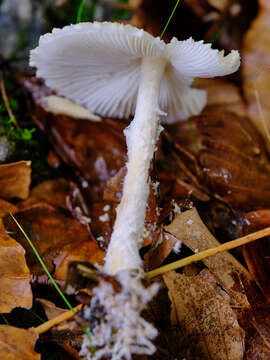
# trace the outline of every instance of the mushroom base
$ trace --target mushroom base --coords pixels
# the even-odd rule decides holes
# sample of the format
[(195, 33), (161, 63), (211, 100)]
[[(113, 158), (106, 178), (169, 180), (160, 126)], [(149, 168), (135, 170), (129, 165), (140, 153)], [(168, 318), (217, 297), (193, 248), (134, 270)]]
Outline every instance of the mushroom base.
[[(105, 278), (100, 281), (99, 286), (93, 290), (94, 294), (89, 307), (83, 311), (83, 317), (84, 323), (90, 322), (88, 329), (91, 334), (91, 344), (85, 335), (80, 354), (84, 356), (88, 360), (98, 360), (108, 358), (115, 360), (132, 359), (132, 354), (139, 354), (152, 355), (155, 351), (155, 347), (151, 342), (157, 335), (157, 331), (152, 325), (142, 318), (140, 314), (147, 304), (158, 291), (159, 285), (155, 283), (147, 288), (143, 285), (140, 273), (127, 270), (118, 273), (113, 283)], [(90, 351), (93, 347), (97, 348), (95, 352)]]

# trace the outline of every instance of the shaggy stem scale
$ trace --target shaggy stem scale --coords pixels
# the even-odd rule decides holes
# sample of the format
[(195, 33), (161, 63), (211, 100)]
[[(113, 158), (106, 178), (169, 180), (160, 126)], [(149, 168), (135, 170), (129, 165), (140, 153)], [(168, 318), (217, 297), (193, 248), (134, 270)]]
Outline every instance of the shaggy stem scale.
[(141, 266), (141, 260), (139, 254), (139, 250), (144, 229), (144, 224), (149, 187), (148, 177), (150, 164), (155, 150), (156, 144), (160, 131), (159, 117), (160, 113), (158, 102), (160, 89), (160, 85), (166, 63), (166, 59), (160, 58), (146, 58), (142, 60), (141, 71), (141, 79), (134, 118), (130, 125), (125, 131), (127, 141), (128, 153), (127, 174), (124, 182), (122, 199), (117, 210), (117, 216), (106, 257), (105, 266), (105, 271), (110, 274), (114, 274), (121, 270), (130, 269), (139, 269)]

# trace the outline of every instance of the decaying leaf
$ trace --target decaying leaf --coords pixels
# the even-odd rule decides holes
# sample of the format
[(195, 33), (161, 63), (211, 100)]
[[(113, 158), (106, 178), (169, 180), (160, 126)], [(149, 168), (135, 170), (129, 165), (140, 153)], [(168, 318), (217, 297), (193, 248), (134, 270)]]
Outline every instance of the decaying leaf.
[(45, 202), (54, 206), (62, 208), (67, 208), (66, 203), (66, 198), (70, 195), (72, 191), (70, 183), (64, 178), (55, 179), (46, 181), (38, 185), (30, 191), (29, 197), (25, 200), (20, 202), (18, 205), (19, 209), (30, 207), (30, 206), (40, 202)]
[(18, 211), (18, 207), (13, 204), (2, 199), (0, 199), (0, 218), (1, 218), (8, 213), (14, 213)]
[[(0, 301), (0, 313), (6, 313), (11, 312), (13, 308), (18, 307), (31, 308), (32, 304), (32, 292), (30, 284), (30, 273), (25, 260), (25, 252), (22, 246), (9, 236), (6, 234), (1, 218), (0, 220), (0, 294), (1, 292)], [(16, 211), (16, 207), (13, 205), (6, 202), (7, 201), (0, 200), (0, 216), (2, 217), (7, 213)]]
[(172, 305), (171, 320), (173, 324), (177, 324), (182, 329), (182, 339), (179, 339), (186, 348), (185, 358), (188, 360), (207, 360), (211, 359), (220, 360), (242, 360), (244, 353), (244, 332), (238, 324), (237, 317), (228, 302), (219, 294), (217, 289), (202, 276), (194, 276), (190, 277), (172, 272), (164, 275), (164, 280), (169, 290), (169, 295)]
[(25, 199), (28, 197), (30, 184), (31, 180), (31, 161), (21, 161), (19, 162), (0, 165), (0, 197), (5, 199), (16, 198)]
[(18, 307), (31, 308), (32, 304), (32, 293), (30, 283), (30, 275), (29, 270), (26, 264), (24, 255), (25, 251), (21, 245), (4, 233), (3, 228), (0, 232), (0, 288), (1, 295), (0, 300), (0, 313), (6, 313), (11, 312), (13, 308)]
[[(104, 252), (98, 246), (89, 233), (86, 227), (80, 224), (75, 220), (53, 207), (44, 203), (41, 203), (34, 206), (16, 213), (14, 215), (17, 220), (33, 242), (38, 252), (43, 259), (49, 271), (54, 273), (56, 279), (64, 280), (67, 272), (68, 263), (75, 260), (88, 261), (95, 263), (103, 263)], [(4, 219), (5, 227), (12, 235), (26, 250), (26, 257), (27, 263), (31, 270), (31, 273), (35, 275), (42, 275), (44, 272), (39, 262), (30, 247), (27, 241), (21, 232), (10, 218), (7, 215)]]
[[(169, 233), (162, 231), (160, 237), (161, 235), (161, 243), (157, 242), (156, 247), (155, 244), (145, 256), (146, 265), (145, 263), (145, 265), (147, 269), (151, 270), (156, 268), (162, 264), (162, 263), (168, 256), (175, 247), (176, 251), (180, 251), (181, 242), (176, 237)], [(176, 245), (179, 244), (178, 246)]]
[(270, 60), (270, 9), (268, 0), (259, 0), (259, 10), (256, 18), (252, 23), (250, 28), (245, 35), (242, 54), (243, 64), (242, 68), (243, 74), (243, 87), (248, 104), (248, 110), (250, 116), (266, 138), (269, 146), (269, 138), (270, 124), (269, 119), (270, 111), (269, 102), (270, 80), (270, 68), (269, 70)]
[(205, 192), (225, 202), (236, 209), (251, 210), (268, 207), (270, 202), (270, 185), (269, 181), (270, 169), (265, 143), (253, 124), (248, 119), (229, 112), (219, 111), (209, 109), (199, 116), (191, 118), (187, 123), (176, 125), (167, 129), (170, 135), (169, 144), (167, 142), (168, 163), (167, 168), (171, 164), (177, 179), (183, 179), (189, 188), (192, 185), (198, 191)]
[(239, 89), (236, 85), (231, 82), (227, 81), (223, 79), (199, 79), (198, 81), (197, 88), (201, 89), (205, 89), (207, 92), (207, 105), (204, 111), (205, 113), (209, 110), (214, 110), (218, 113), (223, 112), (232, 112), (240, 116), (247, 116), (247, 108)]
[[(86, 297), (86, 302), (79, 300), (82, 303), (89, 305), (89, 301), (93, 294), (92, 289), (98, 285), (99, 278), (97, 274), (97, 269), (91, 264), (87, 262), (71, 262), (69, 265), (67, 278), (65, 284), (65, 292), (68, 294), (73, 294), (81, 290), (84, 292), (84, 300)], [(82, 295), (79, 295), (79, 299), (80, 297)]]
[[(243, 254), (249, 270), (260, 287), (264, 295), (269, 302), (270, 300), (270, 289), (269, 285), (270, 265), (270, 241), (269, 237), (267, 237), (255, 242), (248, 244), (243, 247)], [(247, 222), (244, 228), (244, 235), (270, 226), (270, 210), (258, 210), (246, 214), (246, 218)]]
[(243, 286), (245, 290), (250, 306), (243, 309), (240, 315), (240, 324), (244, 329), (246, 333), (246, 347), (244, 360), (268, 360), (270, 355), (270, 306), (266, 299), (254, 281), (252, 280), (243, 279)]
[[(81, 326), (76, 322), (74, 318), (71, 319), (64, 321), (58, 325), (53, 327), (50, 329), (51, 335), (47, 333), (46, 337), (47, 341), (51, 341), (60, 345), (65, 351), (71, 355), (76, 359), (80, 359), (78, 351), (81, 346), (82, 340), (83, 330)], [(68, 311), (58, 307), (50, 301), (42, 299), (35, 299), (40, 303), (41, 303), (48, 319), (49, 320), (53, 319), (58, 316)]]
[[(220, 245), (220, 244), (209, 231), (200, 218), (195, 208), (194, 208), (177, 215), (171, 224), (165, 227), (165, 230), (172, 234), (188, 247), (195, 252), (202, 251)], [(224, 252), (211, 257), (205, 258), (203, 261), (204, 263), (215, 277), (217, 281), (226, 291), (231, 297), (233, 302), (237, 305), (247, 305), (248, 303), (237, 274), (241, 274), (245, 277), (249, 278), (249, 274), (245, 268), (230, 254), (228, 252)]]
[(47, 112), (43, 105), (42, 100), (43, 96), (51, 94), (51, 91), (42, 82), (35, 78), (27, 77), (21, 80), (24, 86), (31, 95), (34, 103), (31, 109), (31, 115), (40, 129), (46, 132), (56, 153), (62, 160), (73, 168), (81, 179), (81, 185), (86, 195), (92, 200), (100, 199), (103, 192), (104, 184), (126, 163), (126, 146), (123, 131), (127, 123), (120, 120), (104, 119), (99, 123), (90, 122), (85, 120), (81, 120), (73, 119), (67, 116), (57, 115), (53, 115)]
[(36, 298), (35, 300), (39, 302), (42, 306), (49, 321), (50, 320), (62, 314), (68, 310), (57, 307), (55, 304), (50, 301), (43, 299)]
[(14, 327), (7, 325), (0, 325), (0, 356), (1, 360), (40, 360), (40, 355), (36, 353), (34, 349), (38, 336), (35, 331), (31, 329), (27, 330)]

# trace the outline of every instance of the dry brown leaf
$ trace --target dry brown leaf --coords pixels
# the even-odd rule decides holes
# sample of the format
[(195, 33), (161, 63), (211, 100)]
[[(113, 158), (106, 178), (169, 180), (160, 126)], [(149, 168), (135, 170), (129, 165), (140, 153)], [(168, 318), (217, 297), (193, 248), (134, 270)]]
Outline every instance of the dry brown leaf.
[[(246, 156), (254, 158), (254, 164), (258, 157), (252, 149), (261, 151), (261, 158), (266, 157), (265, 150), (262, 145), (258, 148), (259, 139), (255, 136), (244, 118), (238, 118), (246, 114), (246, 106), (237, 86), (225, 80), (215, 79), (199, 79), (197, 87), (206, 90), (208, 94), (207, 105), (202, 115), (191, 118), (186, 122), (167, 127), (161, 135), (162, 140), (161, 149), (158, 153), (158, 176), (161, 181), (161, 189), (162, 199), (166, 199), (168, 194), (172, 197), (179, 200), (192, 196), (201, 201), (208, 201), (213, 195), (228, 202), (233, 206), (246, 205), (247, 201), (242, 195), (247, 193), (246, 188), (241, 188), (242, 175), (246, 165)], [(224, 153), (232, 158), (238, 156), (236, 169), (242, 169), (238, 172), (230, 170), (235, 164), (224, 160)], [(251, 180), (256, 177), (256, 182), (259, 177), (255, 167)], [(227, 173), (233, 178), (228, 185)], [(212, 154), (216, 155), (213, 161)], [(262, 194), (259, 192), (258, 197)], [(261, 200), (262, 195), (257, 203)], [(264, 195), (264, 199), (268, 197)]]
[[(80, 359), (78, 351), (74, 348), (81, 349), (83, 331), (82, 327), (72, 318), (62, 322), (56, 326), (52, 327), (50, 331), (53, 335), (47, 335), (47, 339), (60, 345), (65, 351), (71, 355), (76, 359)], [(53, 319), (62, 314), (69, 311), (58, 307), (52, 302), (44, 299), (36, 299), (43, 307), (45, 312), (48, 319), (49, 320)]]
[(39, 360), (41, 356), (34, 351), (35, 344), (38, 338), (38, 336), (33, 329), (26, 330), (14, 327), (7, 325), (0, 325), (0, 356), (1, 360)]
[(153, 246), (150, 250), (145, 256), (145, 265), (148, 270), (151, 270), (156, 268), (161, 265), (164, 260), (166, 259), (173, 249), (174, 247), (179, 241), (176, 237), (168, 233), (164, 232), (162, 232), (162, 242), (157, 246)]
[(1, 218), (8, 213), (13, 213), (17, 211), (18, 210), (17, 206), (13, 205), (13, 204), (6, 201), (2, 199), (0, 199), (0, 218)]
[(29, 270), (26, 264), (23, 247), (3, 232), (5, 231), (0, 229), (0, 274), (1, 272), (0, 281), (0, 291), (1, 295), (0, 300), (0, 313), (6, 313), (11, 312), (13, 308), (18, 307), (31, 308), (32, 304), (32, 293), (30, 283), (30, 275)]
[[(270, 289), (269, 285), (270, 281), (270, 238), (268, 237), (255, 242), (248, 244), (243, 247), (243, 254), (249, 270), (260, 287), (266, 299), (270, 302)], [(244, 229), (244, 233), (245, 235), (262, 229), (270, 226), (270, 210), (259, 210), (251, 212), (246, 214), (246, 221)]]
[(29, 196), (26, 200), (22, 201), (17, 205), (20, 209), (28, 207), (42, 201), (46, 202), (54, 206), (62, 208), (67, 208), (66, 203), (66, 198), (71, 194), (72, 190), (70, 184), (67, 180), (63, 178), (58, 178), (60, 179), (55, 179), (46, 181), (41, 183), (31, 190)]
[(243, 279), (243, 286), (250, 304), (250, 306), (242, 309), (240, 316), (240, 323), (246, 333), (246, 346), (244, 360), (268, 360), (270, 352), (270, 304), (264, 296), (261, 291), (253, 280)]
[(186, 360), (242, 360), (244, 353), (244, 332), (239, 326), (236, 315), (226, 300), (218, 293), (216, 288), (203, 277), (197, 276), (190, 277), (172, 272), (164, 275), (164, 280), (169, 290), (169, 295), (172, 305), (171, 319), (173, 324), (178, 325), (182, 330), (183, 338), (178, 340), (189, 345), (185, 355)]
[(221, 79), (199, 79), (198, 82), (197, 88), (207, 90), (207, 105), (203, 112), (207, 112), (207, 110), (213, 110), (213, 109), (217, 112), (232, 112), (240, 116), (247, 116), (247, 108), (239, 89), (236, 85), (231, 82)]
[(26, 199), (29, 194), (29, 188), (31, 180), (31, 161), (21, 161), (18, 162), (0, 165), (0, 197), (6, 199), (15, 198)]
[(103, 197), (105, 201), (107, 200), (109, 201), (120, 202), (122, 195), (122, 191), (123, 181), (126, 174), (126, 168), (124, 165), (114, 176), (110, 178), (106, 184), (104, 189), (104, 193)]
[(270, 131), (270, 123), (269, 119), (270, 113), (269, 97), (270, 85), (270, 71), (269, 67), (270, 63), (270, 11), (269, 0), (259, 0), (259, 10), (256, 18), (252, 23), (250, 28), (244, 36), (244, 40), (242, 54), (243, 88), (248, 104), (249, 115), (261, 131), (268, 141), (268, 147), (269, 145), (269, 137), (266, 133)]
[[(54, 275), (56, 279), (61, 280), (65, 279), (69, 262), (74, 260), (89, 261), (93, 263), (102, 263), (105, 252), (101, 250), (89, 233), (86, 227), (80, 224), (75, 220), (57, 209), (44, 203), (40, 203), (28, 209), (23, 210), (14, 214), (15, 217), (24, 230), (32, 240), (38, 252), (43, 259), (49, 271), (51, 272), (55, 271)], [(31, 271), (34, 275), (43, 275), (44, 271), (25, 238), (12, 219), (6, 215), (4, 222), (6, 229), (11, 232), (13, 237), (26, 249), (26, 259)]]
[[(25, 260), (25, 252), (22, 246), (6, 234), (1, 218), (0, 220), (0, 294), (1, 292), (0, 301), (0, 313), (7, 313), (12, 311), (16, 307), (23, 307), (29, 309), (32, 305), (32, 292), (30, 284), (30, 273)], [(13, 205), (3, 200), (0, 200), (0, 217), (4, 216), (7, 213), (16, 211), (16, 207)]]
[[(204, 224), (201, 219), (196, 209), (193, 208), (178, 215), (177, 215), (171, 224), (165, 227), (166, 230), (177, 238), (194, 252), (201, 251), (220, 245), (219, 243)], [(231, 297), (235, 305), (247, 305), (248, 303), (237, 275), (241, 274), (249, 279), (249, 274), (245, 268), (228, 252), (224, 252), (211, 257), (205, 258), (203, 261), (204, 263), (215, 277), (217, 281), (226, 291)]]
[(34, 299), (42, 305), (48, 320), (50, 320), (60, 315), (68, 310), (57, 307), (54, 303), (48, 300), (38, 298)]
[(227, 9), (225, 8), (229, 5), (230, 1), (231, 0), (207, 0), (208, 4), (215, 8), (221, 11)]
[(167, 167), (171, 166), (176, 180), (181, 179), (189, 186), (193, 184), (194, 188), (220, 199), (236, 209), (241, 209), (247, 211), (269, 207), (270, 201), (270, 167), (265, 142), (260, 134), (248, 118), (240, 117), (235, 114), (218, 110), (214, 108), (205, 111), (200, 116), (191, 118), (187, 123), (177, 124), (168, 128), (169, 144), (167, 144)]
[(53, 115), (45, 110), (42, 97), (51, 94), (51, 90), (46, 87), (39, 79), (32, 77), (25, 77), (20, 80), (25, 88), (31, 95), (33, 99), (33, 104), (30, 110), (34, 120), (41, 130), (46, 132), (57, 156), (75, 170), (82, 180), (82, 186), (86, 195), (93, 201), (101, 198), (105, 184), (126, 162), (126, 146), (123, 131), (127, 124), (126, 122), (120, 120), (104, 119), (100, 123), (74, 119), (67, 116), (59, 115)]

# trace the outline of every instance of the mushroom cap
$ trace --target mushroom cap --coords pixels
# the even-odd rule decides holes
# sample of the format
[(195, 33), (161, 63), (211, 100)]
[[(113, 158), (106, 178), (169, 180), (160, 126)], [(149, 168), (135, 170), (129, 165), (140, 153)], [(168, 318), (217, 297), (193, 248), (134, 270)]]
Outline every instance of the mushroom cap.
[(175, 38), (168, 44), (144, 31), (133, 26), (107, 22), (94, 22), (66, 26), (62, 29), (54, 29), (51, 33), (41, 36), (38, 47), (30, 52), (30, 65), (37, 68), (37, 76), (44, 78), (47, 85), (62, 95), (84, 106), (90, 110), (103, 116), (126, 118), (134, 114), (140, 81), (140, 67), (143, 57), (161, 57), (167, 59), (167, 63), (161, 84), (159, 102), (160, 108), (169, 115), (162, 120), (166, 122), (174, 122), (180, 119), (185, 119), (192, 115), (198, 115), (206, 103), (206, 94), (204, 90), (195, 89), (190, 87), (195, 77), (209, 77), (227, 75), (237, 70), (240, 64), (240, 58), (237, 51), (233, 51), (227, 56), (217, 50), (211, 49), (211, 44), (204, 44), (203, 41), (196, 42), (191, 38), (184, 41), (179, 41)]

